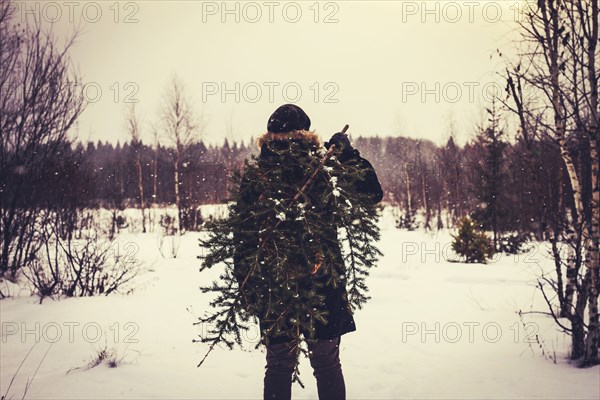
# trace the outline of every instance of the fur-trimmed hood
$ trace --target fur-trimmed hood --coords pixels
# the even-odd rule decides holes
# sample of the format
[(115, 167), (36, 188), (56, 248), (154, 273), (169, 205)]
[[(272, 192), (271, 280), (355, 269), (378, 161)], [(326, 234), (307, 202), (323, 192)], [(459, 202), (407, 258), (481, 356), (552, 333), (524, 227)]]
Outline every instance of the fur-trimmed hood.
[(265, 132), (265, 133), (258, 137), (257, 142), (258, 147), (261, 148), (263, 144), (274, 140), (305, 140), (313, 143), (320, 147), (321, 143), (321, 140), (318, 135), (314, 131), (298, 130), (293, 130), (293, 131), (282, 133)]

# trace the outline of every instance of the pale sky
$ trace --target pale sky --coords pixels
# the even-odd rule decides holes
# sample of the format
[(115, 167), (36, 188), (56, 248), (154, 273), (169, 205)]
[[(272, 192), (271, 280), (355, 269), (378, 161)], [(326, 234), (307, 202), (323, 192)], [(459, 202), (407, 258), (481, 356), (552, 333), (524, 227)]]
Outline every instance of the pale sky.
[(480, 121), (485, 100), (482, 96), (485, 87), (500, 81), (495, 73), (502, 70), (501, 59), (493, 55), (497, 48), (507, 54), (514, 45), (515, 16), (519, 6), (519, 1), (415, 1), (285, 1), (229, 2), (159, 0), (155, 1), (17, 2), (20, 19), (38, 16), (47, 22), (54, 20), (54, 31), (63, 37), (80, 21), (84, 30), (72, 52), (72, 58), (82, 74), (90, 103), (80, 119), (78, 128), (80, 140), (127, 140), (123, 118), (127, 100), (136, 100), (143, 120), (143, 139), (152, 143), (151, 125), (157, 121), (161, 98), (172, 73), (180, 77), (198, 115), (203, 115), (207, 125), (200, 136), (209, 143), (220, 143), (226, 137), (247, 142), (265, 131), (269, 115), (281, 104), (292, 102), (303, 108), (312, 120), (312, 127), (325, 140), (349, 123), (351, 136), (407, 136), (429, 139), (442, 144), (447, 138), (450, 117), (455, 120), (459, 141), (463, 142), (473, 133), (474, 125)]

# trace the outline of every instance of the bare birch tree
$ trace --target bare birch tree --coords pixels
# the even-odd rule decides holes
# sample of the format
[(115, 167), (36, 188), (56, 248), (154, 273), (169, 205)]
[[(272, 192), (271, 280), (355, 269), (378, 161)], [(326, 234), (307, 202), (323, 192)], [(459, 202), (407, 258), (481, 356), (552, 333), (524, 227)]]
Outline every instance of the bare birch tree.
[(174, 187), (175, 201), (178, 213), (178, 226), (180, 234), (184, 230), (183, 217), (183, 207), (181, 195), (182, 190), (181, 169), (181, 159), (192, 145), (198, 140), (200, 127), (191, 106), (190, 102), (185, 93), (183, 84), (179, 78), (174, 75), (170, 82), (164, 97), (161, 114), (161, 119), (163, 134), (172, 147), (172, 159), (174, 171)]
[(152, 207), (150, 215), (150, 228), (153, 232), (156, 220), (156, 204), (158, 197), (158, 162), (160, 146), (158, 129), (153, 128), (154, 143), (153, 170), (152, 174), (153, 182)]
[[(507, 68), (507, 90), (510, 101), (505, 104), (518, 116), (521, 134), (526, 141), (541, 134), (552, 140), (558, 148), (569, 181), (572, 206), (571, 214), (563, 216), (562, 240), (569, 248), (570, 254), (566, 261), (566, 277), (565, 288), (558, 288), (556, 282), (543, 278), (559, 293), (560, 313), (556, 316), (551, 300), (544, 291), (543, 282), (539, 285), (557, 322), (572, 335), (572, 359), (583, 358), (583, 365), (598, 364), (598, 339), (600, 334), (598, 320), (598, 239), (599, 235), (598, 146), (598, 78), (596, 69), (599, 55), (597, 50), (598, 34), (598, 0), (540, 0), (535, 4), (531, 4), (524, 10), (520, 24), (523, 48), (515, 65)], [(572, 145), (573, 141), (588, 141), (589, 155), (575, 152)], [(559, 251), (554, 251), (558, 277), (562, 284), (562, 261)], [(589, 203), (584, 200), (584, 189), (587, 185), (593, 189)], [(572, 326), (564, 326), (559, 317), (566, 317)], [(586, 307), (588, 312), (588, 322), (586, 330), (585, 317)], [(587, 169), (591, 171), (589, 178), (583, 171)]]

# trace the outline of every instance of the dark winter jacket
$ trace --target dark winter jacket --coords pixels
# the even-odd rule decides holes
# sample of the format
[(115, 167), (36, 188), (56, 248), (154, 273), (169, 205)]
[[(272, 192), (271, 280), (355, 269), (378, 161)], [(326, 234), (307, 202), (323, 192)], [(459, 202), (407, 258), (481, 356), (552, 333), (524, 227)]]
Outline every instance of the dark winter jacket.
[[(316, 321), (315, 325), (315, 339), (332, 339), (336, 337), (357, 330), (348, 301), (345, 285), (339, 285), (335, 288), (330, 285), (324, 285), (318, 292), (325, 297), (324, 306), (328, 313), (326, 325)], [(292, 133), (280, 134), (266, 133), (259, 140), (261, 151), (258, 161), (268, 159), (273, 161), (274, 157), (279, 157), (278, 152), (290, 145), (287, 141), (292, 140), (311, 148), (317, 148), (320, 144), (319, 138), (314, 133), (306, 131), (293, 131)], [(340, 162), (352, 164), (365, 171), (363, 178), (355, 183), (355, 190), (368, 195), (374, 205), (382, 200), (383, 193), (376, 174), (370, 162), (361, 157), (358, 150), (353, 149), (338, 157)], [(337, 236), (337, 226), (332, 224), (329, 232), (324, 236), (330, 239), (324, 244), (330, 251), (325, 254), (333, 254), (333, 260), (326, 259), (322, 261), (334, 265), (338, 271), (344, 271), (344, 262)], [(242, 207), (254, 205), (260, 202), (260, 190), (252, 186), (244, 177), (241, 184), (238, 205)], [(305, 174), (303, 170), (296, 173), (292, 173), (284, 178), (289, 181), (297, 180), (299, 185), (303, 184)], [(235, 248), (234, 269), (239, 269), (239, 255), (249, 249), (239, 244)], [(269, 338), (271, 344), (290, 340), (284, 336), (279, 336), (275, 338)], [(326, 282), (328, 277), (316, 273), (313, 279)], [(261, 332), (264, 332), (265, 327), (259, 317)], [(257, 246), (252, 243), (248, 246)]]

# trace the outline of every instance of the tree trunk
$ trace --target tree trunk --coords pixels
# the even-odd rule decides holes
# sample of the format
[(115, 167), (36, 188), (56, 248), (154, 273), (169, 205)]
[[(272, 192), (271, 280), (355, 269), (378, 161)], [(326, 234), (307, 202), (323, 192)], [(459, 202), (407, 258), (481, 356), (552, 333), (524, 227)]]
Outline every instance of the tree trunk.
[(410, 176), (408, 172), (408, 167), (405, 163), (404, 167), (407, 186), (407, 196), (405, 220), (406, 226), (409, 230), (413, 230), (413, 211), (411, 197), (411, 189)]
[(460, 168), (460, 162), (455, 167), (455, 173), (454, 182), (456, 187), (454, 199), (455, 203), (455, 209), (453, 222), (455, 226), (458, 221), (463, 217), (463, 211), (462, 204), (463, 200), (462, 193), (459, 181), (461, 177)]
[(157, 191), (157, 187), (158, 159), (158, 144), (155, 153), (154, 157), (153, 174), (153, 191), (152, 206), (151, 215), (152, 215), (150, 224), (150, 228), (153, 233), (154, 230), (154, 226), (156, 222), (156, 218), (155, 214), (156, 214)]
[(572, 329), (571, 335), (572, 337), (572, 350), (571, 359), (578, 359), (585, 356), (586, 350), (585, 334), (584, 317), (586, 305), (588, 298), (590, 279), (590, 270), (587, 269), (582, 283), (582, 287), (573, 313), (570, 318)]
[(600, 135), (598, 131), (598, 80), (596, 70), (596, 52), (599, 34), (598, 19), (599, 15), (598, 0), (591, 0), (591, 24), (588, 43), (588, 78), (590, 85), (590, 100), (591, 122), (589, 132), (590, 146), (592, 194), (591, 205), (591, 221), (589, 231), (589, 237), (586, 248), (586, 265), (590, 272), (590, 280), (588, 306), (589, 319), (588, 326), (588, 335), (586, 341), (585, 365), (594, 365), (599, 363), (598, 352), (598, 346), (600, 339), (600, 329), (598, 308), (600, 256), (600, 184), (599, 169), (600, 159), (598, 148), (600, 141)]
[(141, 157), (139, 153), (141, 149), (140, 147), (136, 153), (136, 163), (138, 178), (138, 187), (140, 198), (140, 204), (142, 215), (142, 225), (143, 233), (146, 233), (146, 226), (145, 205), (144, 198), (143, 181), (142, 168)]
[(598, 306), (599, 284), (599, 242), (600, 230), (599, 226), (600, 222), (600, 187), (598, 175), (599, 163), (597, 144), (593, 137), (591, 141), (592, 171), (592, 200), (591, 204), (592, 210), (591, 221), (590, 238), (587, 242), (586, 251), (586, 265), (590, 273), (590, 278), (588, 308), (589, 321), (588, 326), (588, 333), (586, 341), (586, 352), (585, 363), (588, 365), (594, 365), (598, 364), (598, 346), (600, 338), (600, 330)]
[[(578, 286), (578, 278), (581, 265), (581, 235), (574, 229), (575, 222), (566, 222), (566, 238), (564, 241), (567, 245), (566, 273), (565, 300), (564, 304), (567, 315), (571, 315), (573, 312), (574, 296)], [(573, 218), (576, 218), (573, 210)]]
[(444, 225), (442, 219), (442, 204), (441, 206), (442, 200), (440, 199), (442, 198), (438, 199), (437, 218), (437, 229), (440, 230), (444, 228)]
[(431, 213), (429, 204), (427, 200), (427, 182), (425, 174), (426, 174), (426, 169), (422, 163), (421, 173), (422, 193), (423, 205), (425, 213), (425, 229), (427, 230), (431, 229), (430, 223), (431, 217)]
[(182, 223), (182, 215), (180, 193), (179, 171), (180, 155), (179, 150), (177, 147), (174, 152), (176, 152), (174, 162), (174, 176), (175, 200), (177, 209), (178, 221), (178, 228), (180, 234), (183, 226)]

